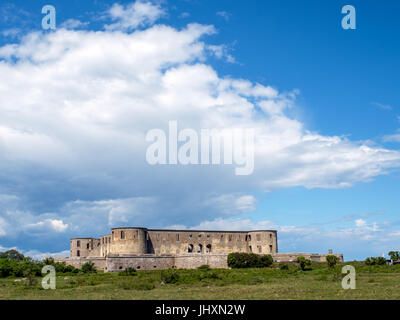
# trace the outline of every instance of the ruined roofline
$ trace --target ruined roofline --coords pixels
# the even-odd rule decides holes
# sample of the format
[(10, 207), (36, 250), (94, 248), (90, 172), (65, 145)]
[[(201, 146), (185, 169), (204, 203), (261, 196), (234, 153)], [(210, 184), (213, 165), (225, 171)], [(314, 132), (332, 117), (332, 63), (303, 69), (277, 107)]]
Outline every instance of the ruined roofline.
[(70, 240), (88, 240), (95, 239), (93, 240), (98, 240), (101, 238), (87, 237), (76, 237), (74, 238), (70, 238)]
[(200, 230), (184, 229), (186, 230), (178, 229), (150, 229), (142, 227), (117, 227), (110, 229), (112, 230), (127, 229), (136, 229), (148, 231), (165, 232), (193, 232), (214, 233), (241, 233), (262, 232), (270, 232), (277, 233), (277, 230), (253, 230), (243, 231), (215, 230)]

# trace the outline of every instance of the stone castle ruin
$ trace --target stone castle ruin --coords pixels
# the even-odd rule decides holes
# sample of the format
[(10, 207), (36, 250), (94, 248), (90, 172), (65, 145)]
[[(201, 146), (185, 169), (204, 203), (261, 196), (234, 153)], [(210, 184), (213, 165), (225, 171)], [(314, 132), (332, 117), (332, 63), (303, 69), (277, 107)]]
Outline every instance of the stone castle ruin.
[[(231, 231), (183, 230), (170, 230), (150, 229), (138, 227), (123, 227), (121, 228), (113, 228), (111, 234), (105, 235), (99, 238), (72, 238), (70, 244), (70, 258), (55, 258), (56, 261), (62, 261), (79, 268), (84, 264), (90, 261), (94, 263), (97, 269), (108, 272), (125, 270), (128, 266), (140, 270), (147, 270), (177, 268), (188, 269), (196, 268), (202, 265), (208, 265), (212, 268), (227, 268), (227, 257), (229, 253), (238, 252), (262, 254), (270, 254), (276, 262), (286, 262), (295, 261), (298, 256), (302, 256), (313, 261), (326, 261), (326, 254), (293, 253), (278, 253), (277, 230)], [(343, 254), (335, 254), (342, 262)]]

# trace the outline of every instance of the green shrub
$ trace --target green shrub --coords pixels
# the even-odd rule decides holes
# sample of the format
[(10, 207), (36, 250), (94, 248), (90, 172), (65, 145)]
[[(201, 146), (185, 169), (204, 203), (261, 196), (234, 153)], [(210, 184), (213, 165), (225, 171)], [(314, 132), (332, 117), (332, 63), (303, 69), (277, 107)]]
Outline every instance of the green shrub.
[(280, 264), (279, 265), (279, 269), (282, 270), (289, 270), (289, 265), (284, 263)]
[(259, 255), (252, 253), (245, 254), (247, 253), (244, 254), (246, 265), (247, 268), (256, 268), (261, 267), (261, 258)]
[(1, 258), (0, 261), (0, 277), (7, 277), (11, 275), (12, 275), (13, 271), (13, 267), (11, 264), (10, 260), (6, 258)]
[(386, 263), (386, 259), (382, 257), (370, 257), (365, 259), (365, 264), (370, 266), (377, 265), (385, 265)]
[(209, 270), (202, 270), (202, 271), (197, 273), (198, 280), (203, 281), (201, 280), (210, 279), (214, 280), (218, 279), (222, 279), (221, 278), (216, 272)]
[(42, 260), (42, 265), (50, 265), (54, 266), (57, 274), (62, 273), (78, 273), (79, 271), (80, 270), (71, 265), (66, 265), (66, 263), (64, 262), (55, 262), (53, 258), (46, 258)]
[(80, 270), (70, 265), (67, 265), (64, 269), (64, 273), (78, 273), (79, 271)]
[(307, 259), (306, 260), (303, 256), (299, 256), (296, 260), (296, 261), (299, 265), (300, 269), (303, 271), (311, 270), (311, 260)]
[(129, 267), (124, 270), (125, 271), (119, 272), (120, 277), (121, 276), (137, 276), (137, 274), (136, 269), (132, 267)]
[(84, 264), (83, 264), (81, 268), (81, 271), (84, 273), (96, 272), (96, 270), (95, 266), (93, 262), (88, 262)]
[(7, 277), (26, 277), (26, 274), (32, 275), (33, 277), (42, 276), (41, 272), (43, 265), (53, 265), (55, 268), (57, 273), (75, 273), (79, 270), (73, 267), (69, 265), (67, 266), (64, 262), (60, 263), (55, 263), (54, 259), (50, 258), (44, 259), (41, 263), (40, 261), (36, 261), (29, 257), (25, 257), (16, 250), (10, 250), (2, 254), (3, 258), (0, 258), (0, 278)]
[(180, 277), (177, 271), (176, 271), (172, 269), (167, 269), (169, 270), (163, 270), (161, 273), (161, 281), (165, 283), (166, 284), (175, 284), (179, 282)]
[(58, 262), (51, 264), (54, 266), (57, 273), (74, 273), (78, 272), (78, 269), (70, 265), (66, 265), (66, 263), (64, 262)]
[(207, 278), (210, 279), (221, 279), (221, 275), (220, 277), (216, 272), (210, 271), (208, 272), (207, 273)]
[(400, 259), (399, 251), (391, 251), (387, 254), (389, 254), (391, 260), (395, 260), (395, 261)]
[(210, 266), (205, 264), (206, 265), (202, 265), (197, 268), (199, 270), (203, 270), (207, 271), (210, 270)]
[(31, 287), (36, 286), (38, 282), (37, 281), (35, 277), (35, 271), (34, 271), (30, 269), (26, 269), (23, 273), (24, 277), (26, 278), (26, 282), (25, 285), (29, 287)]
[(231, 253), (228, 255), (227, 262), (229, 267), (232, 268), (243, 268), (247, 267), (246, 265), (245, 258), (244, 254), (240, 253)]
[(55, 263), (54, 259), (52, 258), (48, 258), (50, 257), (43, 259), (42, 261), (44, 265), (54, 265)]
[(35, 261), (29, 262), (23, 261), (19, 263), (21, 267), (23, 273), (26, 272), (30, 273), (34, 276), (42, 276), (41, 269), (42, 271), (42, 264), (39, 262), (33, 262)]
[(337, 256), (333, 255), (328, 255), (327, 257), (326, 255), (326, 260), (329, 267), (332, 268), (337, 264), (339, 260)]
[(229, 267), (232, 268), (257, 268), (268, 267), (272, 265), (273, 263), (273, 259), (271, 255), (263, 255), (263, 256), (252, 253), (231, 253), (228, 255), (227, 262)]
[(38, 262), (34, 261), (31, 259), (24, 259), (20, 261), (15, 260), (11, 260), (7, 258), (0, 258), (0, 277), (25, 277), (24, 273), (29, 273), (35, 276), (41, 276), (41, 267), (42, 265)]
[(261, 266), (264, 267), (270, 267), (273, 263), (273, 259), (271, 255), (263, 255), (263, 257), (262, 255), (260, 259), (261, 263)]

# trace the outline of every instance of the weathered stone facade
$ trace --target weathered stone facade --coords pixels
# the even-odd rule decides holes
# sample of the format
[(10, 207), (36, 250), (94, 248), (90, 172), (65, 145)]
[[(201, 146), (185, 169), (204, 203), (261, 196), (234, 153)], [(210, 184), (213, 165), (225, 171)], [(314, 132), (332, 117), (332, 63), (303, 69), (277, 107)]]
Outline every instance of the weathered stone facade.
[(111, 234), (103, 236), (99, 239), (91, 238), (77, 238), (71, 239), (71, 244), (70, 257), (106, 257), (110, 255), (142, 255), (146, 254), (161, 255), (179, 255), (191, 253), (208, 254), (213, 253), (222, 254), (234, 252), (253, 252), (259, 254), (273, 254), (278, 252), (277, 243), (277, 232), (273, 230), (245, 231), (211, 231), (189, 230), (166, 230), (139, 228), (113, 228)]
[[(327, 254), (291, 253), (278, 253), (277, 234), (276, 230), (234, 231), (177, 230), (166, 230), (139, 228), (125, 228), (113, 228), (111, 233), (100, 238), (71, 238), (70, 258), (57, 258), (56, 261), (63, 261), (78, 268), (88, 261), (94, 262), (97, 269), (107, 271), (120, 271), (130, 267), (140, 270), (166, 269), (170, 268), (187, 269), (195, 268), (206, 264), (213, 268), (227, 268), (227, 257), (230, 252), (243, 252), (261, 254), (271, 254), (275, 262), (288, 262), (295, 261), (298, 256), (302, 256), (313, 261), (325, 262)], [(342, 262), (343, 255), (335, 254)]]

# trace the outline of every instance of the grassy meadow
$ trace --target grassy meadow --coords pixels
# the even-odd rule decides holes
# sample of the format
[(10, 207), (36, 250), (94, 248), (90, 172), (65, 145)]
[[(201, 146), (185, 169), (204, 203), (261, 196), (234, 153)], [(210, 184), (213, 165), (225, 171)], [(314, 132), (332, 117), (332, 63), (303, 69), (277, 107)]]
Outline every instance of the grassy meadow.
[(325, 263), (313, 263), (310, 270), (304, 271), (300, 270), (297, 264), (291, 264), (286, 270), (276, 264), (268, 268), (234, 269), (211, 269), (152, 271), (139, 271), (128, 274), (94, 272), (85, 274), (79, 273), (68, 273), (56, 276), (56, 290), (44, 290), (41, 286), (41, 277), (37, 277), (30, 281), (22, 278), (9, 277), (0, 279), (0, 299), (149, 299), (182, 299), (186, 300), (229, 299), (235, 300), (256, 299), (400, 299), (400, 265), (388, 266), (368, 266), (361, 262), (349, 262), (356, 267), (357, 277), (356, 290), (343, 290), (341, 284), (342, 278), (341, 269), (343, 265), (338, 265), (331, 269)]

